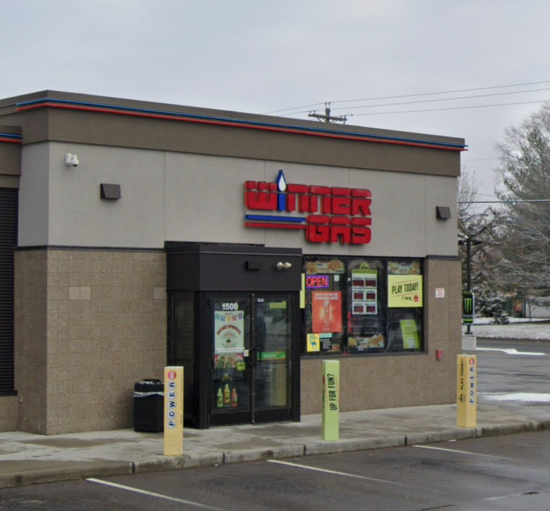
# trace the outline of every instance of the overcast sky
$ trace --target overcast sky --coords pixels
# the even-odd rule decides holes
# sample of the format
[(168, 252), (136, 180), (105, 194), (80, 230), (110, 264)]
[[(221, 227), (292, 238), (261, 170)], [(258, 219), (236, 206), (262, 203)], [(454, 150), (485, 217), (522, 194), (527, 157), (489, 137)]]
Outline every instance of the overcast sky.
[[(502, 139), (504, 127), (517, 124), (550, 97), (550, 1), (544, 0), (136, 0), (0, 0), (0, 27), (2, 33), (0, 99), (46, 89), (257, 113), (275, 112), (305, 119), (310, 109), (322, 113), (325, 102), (331, 102), (333, 115), (348, 115), (348, 123), (360, 125), (465, 138), (470, 151), (463, 153), (463, 166), (477, 174), (488, 200), (494, 188), (495, 144)], [(409, 102), (494, 94), (490, 96), (418, 103)], [(437, 95), (412, 96), (431, 92), (486, 89)], [(409, 96), (391, 100), (355, 101), (393, 96)], [(410, 104), (371, 107), (406, 102)]]

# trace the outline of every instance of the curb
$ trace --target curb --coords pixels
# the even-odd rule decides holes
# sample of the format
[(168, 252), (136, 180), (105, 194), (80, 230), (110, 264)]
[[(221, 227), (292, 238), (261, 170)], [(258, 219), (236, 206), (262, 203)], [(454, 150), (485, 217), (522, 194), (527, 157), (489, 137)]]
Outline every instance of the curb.
[(341, 440), (337, 442), (320, 442), (304, 446), (304, 452), (306, 456), (312, 455), (333, 454), (337, 454), (347, 452), (361, 451), (404, 446), (406, 437), (402, 435), (388, 437), (381, 437), (369, 439), (363, 439)]
[(91, 462), (85, 467), (75, 469), (62, 468), (64, 469), (35, 470), (4, 475), (0, 475), (0, 489), (18, 487), (30, 485), (85, 479), (88, 478), (107, 477), (123, 475), (131, 475), (133, 472), (131, 462), (119, 462), (104, 464), (97, 462)]
[(521, 422), (496, 426), (476, 428), (476, 437), (500, 436), (503, 435), (514, 434), (528, 432), (540, 431), (547, 428), (544, 427), (545, 422), (533, 421), (528, 422)]
[(362, 439), (341, 440), (336, 442), (327, 442), (323, 441), (307, 444), (287, 445), (274, 448), (263, 448), (175, 457), (157, 457), (131, 462), (110, 462), (106, 463), (94, 462), (87, 463), (81, 468), (22, 471), (0, 476), (0, 489), (55, 482), (93, 478), (138, 474), (231, 464), (263, 461), (267, 460), (362, 451), (451, 441), (540, 431), (550, 429), (550, 421), (528, 421), (491, 426), (461, 429), (457, 428), (438, 431)]
[(413, 433), (415, 434), (405, 436), (406, 445), (414, 445), (427, 444), (460, 440), (475, 438), (477, 435), (475, 428), (464, 428), (465, 429), (442, 430), (444, 431), (421, 433)]
[(305, 449), (304, 445), (289, 445), (275, 448), (261, 448), (242, 451), (234, 451), (224, 452), (223, 457), (223, 463), (227, 464), (247, 462), (258, 461), (264, 461), (268, 459), (279, 459), (291, 457), (303, 457)]
[(196, 455), (192, 456), (184, 455), (180, 457), (158, 457), (140, 460), (132, 463), (132, 473), (136, 474), (193, 468), (219, 465), (223, 464), (223, 453), (209, 453), (202, 455)]

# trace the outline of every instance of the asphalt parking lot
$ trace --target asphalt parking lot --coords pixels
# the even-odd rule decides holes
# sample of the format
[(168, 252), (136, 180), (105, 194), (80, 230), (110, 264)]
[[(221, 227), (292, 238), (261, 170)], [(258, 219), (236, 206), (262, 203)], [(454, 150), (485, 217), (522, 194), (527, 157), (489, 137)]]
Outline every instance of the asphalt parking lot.
[(227, 511), (324, 510), (419, 511), (446, 509), (453, 511), (483, 511), (519, 509), (532, 511), (547, 510), (550, 499), (550, 431), (535, 432), (424, 445), (250, 463), (108, 478), (93, 478), (78, 482), (59, 483), (2, 490), (1, 510), (9, 510), (46, 509), (53, 511), (70, 511), (94, 509), (125, 510), (171, 510), (211, 509)]

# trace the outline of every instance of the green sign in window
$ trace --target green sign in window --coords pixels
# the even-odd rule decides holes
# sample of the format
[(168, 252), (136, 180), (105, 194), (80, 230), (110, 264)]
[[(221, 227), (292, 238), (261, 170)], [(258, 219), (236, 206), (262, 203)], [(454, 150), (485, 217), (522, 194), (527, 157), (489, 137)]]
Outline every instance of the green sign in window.
[(286, 358), (286, 352), (284, 351), (274, 351), (272, 352), (266, 351), (260, 353), (260, 359), (264, 361), (273, 360), (285, 360)]

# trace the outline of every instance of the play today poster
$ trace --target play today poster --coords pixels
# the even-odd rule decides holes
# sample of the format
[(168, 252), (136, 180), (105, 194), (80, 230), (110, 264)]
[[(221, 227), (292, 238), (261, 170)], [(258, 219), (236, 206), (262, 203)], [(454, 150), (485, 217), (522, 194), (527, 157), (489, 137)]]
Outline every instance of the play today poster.
[(419, 307), (423, 307), (423, 283), (422, 276), (418, 275), (388, 275), (388, 307), (392, 308)]

